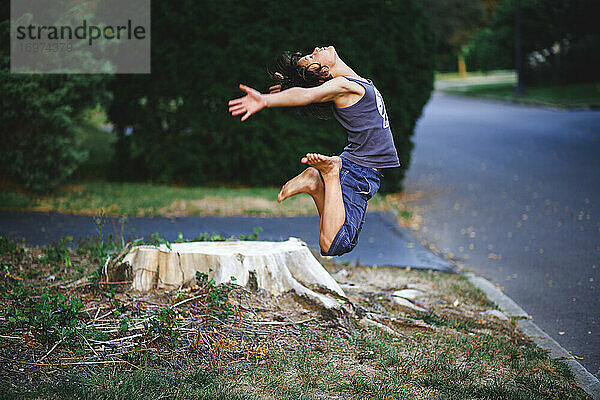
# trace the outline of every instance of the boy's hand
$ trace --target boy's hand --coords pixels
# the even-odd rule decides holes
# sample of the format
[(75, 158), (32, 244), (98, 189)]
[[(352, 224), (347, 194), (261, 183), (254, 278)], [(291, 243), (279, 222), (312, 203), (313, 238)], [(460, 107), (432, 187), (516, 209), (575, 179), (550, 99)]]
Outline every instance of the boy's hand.
[(266, 107), (266, 102), (262, 94), (256, 90), (240, 83), (239, 88), (248, 94), (246, 96), (229, 101), (229, 112), (234, 116), (245, 114), (241, 117), (241, 121), (244, 121), (255, 113)]

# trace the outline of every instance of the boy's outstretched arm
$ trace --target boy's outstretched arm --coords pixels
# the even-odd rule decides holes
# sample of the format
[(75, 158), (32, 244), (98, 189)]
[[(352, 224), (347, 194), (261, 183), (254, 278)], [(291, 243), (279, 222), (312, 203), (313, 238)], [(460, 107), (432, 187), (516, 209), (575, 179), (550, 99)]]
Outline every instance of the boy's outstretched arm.
[(270, 94), (263, 94), (254, 89), (244, 85), (240, 84), (239, 88), (248, 94), (243, 97), (229, 101), (229, 112), (234, 116), (243, 114), (240, 121), (244, 121), (253, 114), (267, 107), (279, 107), (300, 106), (312, 103), (332, 101), (338, 96), (348, 93), (349, 89), (344, 78), (339, 77), (330, 80), (317, 87), (309, 88), (294, 87), (283, 91), (276, 91), (272, 86)]

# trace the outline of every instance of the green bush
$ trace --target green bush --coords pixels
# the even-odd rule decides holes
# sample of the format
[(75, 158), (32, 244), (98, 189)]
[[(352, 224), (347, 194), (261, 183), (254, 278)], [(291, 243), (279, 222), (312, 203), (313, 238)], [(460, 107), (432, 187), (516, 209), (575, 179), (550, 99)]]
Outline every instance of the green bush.
[(0, 168), (3, 172), (3, 178), (9, 182), (33, 191), (39, 192), (52, 189), (68, 178), (87, 156), (81, 149), (74, 133), (77, 115), (85, 108), (108, 100), (105, 84), (107, 78), (99, 75), (66, 75), (10, 74), (9, 38), (9, 21), (0, 22), (0, 94), (0, 124), (2, 131), (2, 149), (0, 153)]
[(229, 0), (215, 2), (209, 1), (181, 0), (177, 6), (169, 2), (152, 2), (152, 73), (148, 75), (119, 75), (109, 85), (115, 97), (108, 114), (118, 133), (113, 173), (120, 179), (195, 184), (238, 183), (252, 186), (279, 185), (302, 170), (299, 160), (307, 152), (339, 154), (346, 142), (346, 135), (334, 119), (327, 121), (299, 118), (295, 109), (265, 110), (243, 123), (228, 114), (227, 101), (243, 94), (237, 87), (241, 82), (266, 92), (270, 84), (266, 71), (277, 55), (286, 50), (310, 51), (317, 45), (334, 44), (340, 55), (362, 76), (373, 80), (384, 96), (402, 167), (386, 172), (382, 190), (400, 190), (405, 170), (409, 167), (413, 130), (432, 89), (434, 57), (433, 36), (424, 17), (420, 1), (306, 1), (270, 2), (263, 0), (246, 3)]

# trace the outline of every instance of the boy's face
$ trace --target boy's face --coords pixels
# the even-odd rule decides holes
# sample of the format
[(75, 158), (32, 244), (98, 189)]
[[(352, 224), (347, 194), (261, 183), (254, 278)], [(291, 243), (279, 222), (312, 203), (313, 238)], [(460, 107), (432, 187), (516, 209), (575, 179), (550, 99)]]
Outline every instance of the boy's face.
[(311, 67), (314, 63), (314, 68), (316, 69), (320, 66), (325, 66), (330, 67), (334, 65), (337, 58), (337, 54), (333, 46), (329, 46), (327, 47), (315, 47), (314, 51), (310, 54), (308, 54), (299, 59), (298, 64), (301, 67), (306, 67), (313, 68)]

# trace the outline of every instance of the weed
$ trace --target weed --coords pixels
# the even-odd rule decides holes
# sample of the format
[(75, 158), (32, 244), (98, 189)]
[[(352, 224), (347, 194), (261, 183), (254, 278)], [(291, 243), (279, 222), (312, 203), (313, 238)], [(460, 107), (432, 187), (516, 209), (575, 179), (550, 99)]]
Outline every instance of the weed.
[(204, 241), (211, 242), (221, 242), (226, 240), (227, 239), (218, 234), (214, 233), (212, 235), (206, 232), (203, 232), (205, 233), (201, 233), (199, 236), (189, 241), (192, 242), (206, 242)]
[(103, 228), (105, 224), (104, 213), (104, 209), (100, 209), (99, 213), (93, 218), (96, 225), (96, 240), (92, 243), (96, 245), (92, 249), (92, 254), (96, 256), (96, 261), (102, 266), (107, 256), (107, 245), (104, 240)]
[(79, 299), (71, 299), (60, 293), (44, 292), (38, 295), (24, 291), (12, 296), (12, 304), (2, 309), (10, 329), (19, 329), (24, 331), (27, 336), (45, 344), (61, 341), (71, 344), (77, 340), (79, 331), (85, 327), (81, 319), (85, 316), (82, 312), (83, 304)]
[[(263, 228), (259, 226), (253, 228), (253, 233), (245, 235), (240, 233), (236, 239), (235, 236), (224, 237), (216, 233), (210, 234), (206, 232), (201, 234), (189, 242), (202, 242), (206, 241), (213, 242), (217, 242), (230, 240), (254, 241), (258, 240), (258, 236), (263, 230)], [(184, 237), (180, 236), (181, 241), (184, 242), (183, 238)]]
[(179, 332), (175, 329), (177, 326), (176, 319), (180, 317), (179, 313), (173, 306), (168, 306), (155, 312), (145, 325), (146, 333), (150, 336), (152, 341), (159, 342), (174, 348), (179, 344)]
[(23, 285), (23, 278), (16, 276), (14, 271), (15, 269), (14, 265), (10, 264), (5, 264), (3, 263), (0, 268), (0, 298), (10, 299), (14, 297), (19, 298), (24, 298), (28, 295), (28, 291)]
[(164, 244), (169, 250), (173, 250), (172, 249), (170, 242), (163, 238), (162, 238), (158, 232), (154, 232), (151, 236), (151, 241), (143, 243), (145, 244), (154, 246), (158, 247), (162, 244)]
[(71, 237), (67, 238), (63, 237), (56, 242), (52, 245), (44, 247), (42, 251), (44, 255), (40, 258), (40, 262), (44, 263), (53, 264), (60, 264), (69, 269), (72, 265), (70, 254), (70, 249), (67, 241), (72, 241)]
[(410, 220), (413, 216), (413, 214), (412, 212), (405, 209), (398, 211), (398, 215), (402, 218), (406, 220)]
[[(229, 302), (229, 296), (230, 290), (224, 285), (216, 285), (214, 279), (208, 277), (208, 274), (198, 271), (197, 270), (196, 275), (197, 283), (201, 290), (205, 290), (206, 292), (207, 307), (210, 314), (222, 320), (226, 319), (229, 316), (234, 314), (235, 310), (233, 306)], [(235, 280), (234, 276), (231, 280)]]
[(238, 235), (240, 240), (247, 241), (254, 241), (258, 240), (258, 235), (263, 231), (262, 227), (258, 226), (253, 228), (253, 233), (251, 234), (246, 235), (240, 234)]
[(0, 255), (13, 255), (18, 253), (18, 247), (16, 242), (5, 236), (0, 235)]
[(427, 313), (418, 313), (415, 315), (415, 319), (419, 319), (431, 325), (442, 326), (464, 331), (469, 331), (473, 329), (475, 324), (469, 321), (465, 320), (459, 320), (443, 316), (438, 315), (432, 312)]

